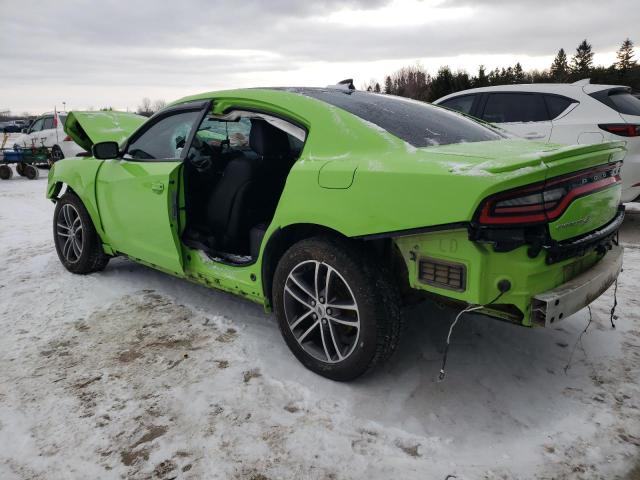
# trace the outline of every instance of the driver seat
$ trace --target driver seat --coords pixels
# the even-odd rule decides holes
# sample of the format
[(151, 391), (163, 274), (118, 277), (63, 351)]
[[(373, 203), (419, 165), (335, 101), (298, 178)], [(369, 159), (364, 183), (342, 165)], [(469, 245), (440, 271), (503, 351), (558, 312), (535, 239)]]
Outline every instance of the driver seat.
[(252, 152), (247, 152), (230, 160), (223, 172), (221, 177), (212, 190), (206, 204), (205, 221), (215, 240), (214, 250), (241, 255), (249, 254), (250, 228), (263, 221), (269, 221), (273, 215), (286, 180), (286, 176), (291, 163), (291, 153), (288, 135), (283, 131), (260, 119), (251, 119), (251, 126), (249, 144)]

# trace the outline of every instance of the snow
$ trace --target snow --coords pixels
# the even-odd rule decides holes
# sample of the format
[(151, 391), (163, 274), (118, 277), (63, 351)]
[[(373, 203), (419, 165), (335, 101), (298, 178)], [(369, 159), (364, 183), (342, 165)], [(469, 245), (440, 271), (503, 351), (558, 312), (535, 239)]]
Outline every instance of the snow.
[(640, 438), (640, 311), (637, 291), (640, 257), (637, 234), (626, 247), (625, 269), (620, 278), (617, 329), (611, 330), (607, 315), (613, 298), (611, 290), (593, 304), (594, 320), (565, 375), (564, 367), (587, 318), (586, 309), (550, 329), (528, 329), (476, 316), (463, 316), (453, 336), (445, 382), (437, 382), (444, 338), (456, 312), (431, 303), (407, 311), (409, 326), (398, 353), (386, 366), (351, 384), (330, 382), (305, 370), (288, 351), (273, 319), (258, 306), (236, 297), (179, 280), (121, 258), (113, 260), (104, 272), (87, 276), (70, 275), (58, 262), (51, 239), (53, 205), (43, 198), (47, 180), (14, 179), (0, 182), (0, 241), (3, 247), (0, 286), (0, 479), (232, 478), (249, 479), (444, 479), (448, 474), (460, 479), (618, 478), (638, 465)]
[(491, 176), (494, 174), (486, 169), (493, 167), (494, 163), (491, 161), (487, 161), (477, 164), (465, 162), (445, 162), (449, 169), (448, 171), (456, 175), (479, 176)]

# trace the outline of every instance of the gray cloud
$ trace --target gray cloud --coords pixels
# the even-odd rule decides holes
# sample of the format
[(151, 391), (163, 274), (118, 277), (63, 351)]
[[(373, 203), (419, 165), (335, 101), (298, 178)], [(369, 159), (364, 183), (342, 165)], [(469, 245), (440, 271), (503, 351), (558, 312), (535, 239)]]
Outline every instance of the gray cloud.
[[(186, 90), (191, 85), (229, 83), (242, 76), (255, 78), (258, 85), (264, 72), (296, 71), (308, 62), (356, 62), (403, 58), (450, 57), (465, 54), (552, 55), (560, 46), (571, 52), (582, 38), (588, 38), (597, 51), (612, 51), (626, 36), (633, 36), (637, 30), (640, 13), (630, 0), (612, 0), (605, 4), (600, 2), (543, 0), (444, 0), (433, 3), (439, 11), (460, 7), (472, 9), (472, 15), (450, 16), (439, 22), (380, 25), (332, 23), (323, 18), (337, 10), (349, 8), (372, 11), (390, 5), (390, 0), (331, 0), (308, 2), (289, 0), (235, 2), (219, 0), (125, 2), (112, 0), (90, 2), (60, 0), (53, 2), (3, 2), (0, 20), (0, 81), (14, 93), (19, 85), (24, 86), (25, 97), (35, 88), (45, 89), (54, 84), (67, 97), (75, 85), (102, 92), (115, 85), (145, 87), (163, 86)], [(0, 88), (0, 108), (14, 102)], [(610, 12), (626, 12), (615, 16)]]

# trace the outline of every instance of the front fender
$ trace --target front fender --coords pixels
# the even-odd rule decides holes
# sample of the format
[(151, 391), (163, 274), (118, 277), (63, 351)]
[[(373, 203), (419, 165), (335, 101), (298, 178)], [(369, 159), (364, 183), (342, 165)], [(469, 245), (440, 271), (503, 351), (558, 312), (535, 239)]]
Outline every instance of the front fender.
[(88, 212), (100, 237), (104, 239), (104, 233), (103, 231), (96, 198), (96, 182), (97, 174), (103, 161), (88, 157), (66, 159), (56, 162), (49, 171), (47, 191), (46, 197), (55, 202), (58, 198), (64, 184), (70, 189), (80, 198)]

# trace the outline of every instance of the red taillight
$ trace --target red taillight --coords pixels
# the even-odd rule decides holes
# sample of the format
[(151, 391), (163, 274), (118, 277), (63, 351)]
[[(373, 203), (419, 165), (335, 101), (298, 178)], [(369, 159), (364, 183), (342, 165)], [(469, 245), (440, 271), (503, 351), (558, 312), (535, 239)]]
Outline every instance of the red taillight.
[(477, 216), (479, 223), (494, 225), (525, 224), (532, 224), (550, 222), (561, 216), (572, 201), (580, 197), (608, 187), (621, 181), (620, 170), (622, 163), (618, 162), (554, 178), (546, 181), (494, 195), (486, 199), (481, 206)]
[(599, 124), (599, 128), (616, 135), (627, 137), (635, 137), (640, 136), (640, 125), (632, 124)]
[(68, 135), (62, 140), (65, 141), (72, 141), (73, 139)]

